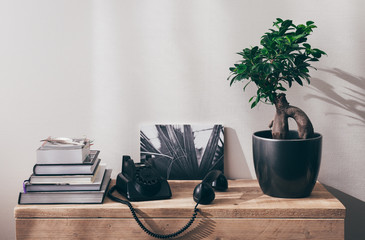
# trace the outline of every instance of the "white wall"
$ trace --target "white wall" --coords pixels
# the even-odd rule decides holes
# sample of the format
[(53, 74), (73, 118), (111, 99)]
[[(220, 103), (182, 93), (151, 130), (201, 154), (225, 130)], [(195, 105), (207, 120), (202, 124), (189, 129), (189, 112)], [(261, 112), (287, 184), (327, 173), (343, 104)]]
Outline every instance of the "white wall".
[(2, 237), (13, 240), (15, 232), (13, 211), (23, 180), (29, 177), (35, 162), (35, 151), (41, 139), (48, 136), (87, 136), (95, 140), (95, 148), (101, 150), (101, 158), (113, 170), (113, 177), (120, 171), (120, 156), (127, 153), (138, 160), (139, 154), (139, 126), (144, 123), (223, 123), (226, 127), (226, 174), (231, 178), (255, 178), (251, 149), (251, 133), (266, 128), (274, 113), (273, 107), (262, 105), (251, 111), (248, 101), (256, 89), (252, 86), (243, 94), (240, 83), (230, 87), (226, 79), (229, 74), (228, 68), (240, 58), (235, 53), (246, 47), (258, 44), (260, 36), (269, 28), (276, 17), (293, 19), (296, 24), (312, 19), (319, 27), (309, 39), (312, 45), (324, 50), (329, 54), (316, 65), (319, 71), (312, 71), (312, 85), (304, 87), (294, 87), (288, 94), (289, 102), (304, 109), (311, 118), (316, 130), (324, 135), (323, 159), (319, 178), (322, 182), (358, 199), (365, 200), (364, 174), (365, 106), (365, 35), (363, 10), (365, 6), (364, 1), (322, 1), (312, 0), (304, 1), (247, 1), (210, 1), (188, 0), (170, 1), (0, 1), (0, 8), (0, 116), (1, 175), (0, 191), (2, 195), (0, 218)]

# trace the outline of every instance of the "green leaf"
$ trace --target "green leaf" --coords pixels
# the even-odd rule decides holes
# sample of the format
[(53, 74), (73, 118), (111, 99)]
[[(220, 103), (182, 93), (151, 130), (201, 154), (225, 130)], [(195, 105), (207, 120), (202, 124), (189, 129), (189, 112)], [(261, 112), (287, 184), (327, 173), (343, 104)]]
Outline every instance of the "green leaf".
[(265, 64), (264, 67), (264, 72), (267, 74), (271, 74), (275, 69), (273, 64)]
[(308, 26), (314, 24), (314, 22), (312, 21), (307, 21), (306, 24)]
[(277, 70), (282, 71), (284, 67), (282, 63), (280, 62), (275, 61), (272, 63)]
[(303, 84), (302, 80), (298, 77), (294, 77), (295, 81), (300, 85), (303, 86)]
[(251, 109), (255, 107), (258, 103), (260, 99), (258, 96), (257, 96), (255, 101), (251, 104)]
[(281, 23), (281, 26), (279, 30), (279, 34), (282, 35), (287, 31), (292, 24), (292, 20), (285, 20), (285, 21)]
[(307, 27), (303, 24), (299, 24), (299, 26), (298, 24), (296, 28), (300, 30), (302, 30), (306, 28)]
[(303, 43), (303, 46), (307, 49), (311, 49), (311, 45), (306, 43)]
[(247, 66), (243, 64), (241, 64), (237, 66), (237, 71), (236, 71), (238, 74), (242, 74), (243, 73), (247, 70)]
[(247, 78), (247, 75), (245, 74), (238, 74), (236, 78), (237, 81), (241, 81), (243, 79)]
[(321, 57), (321, 53), (317, 51), (313, 50), (315, 51), (312, 51), (312, 55), (316, 58), (320, 58)]
[(235, 54), (241, 55), (242, 57), (246, 57), (245, 56), (244, 52), (238, 52)]
[(268, 52), (267, 48), (263, 48), (261, 51), (262, 54), (264, 55), (268, 55), (269, 52)]
[(252, 48), (251, 51), (251, 55), (252, 57), (255, 56), (258, 50), (258, 46), (256, 46)]
[(248, 48), (247, 48), (243, 50), (243, 52), (245, 56), (245, 57), (249, 58), (251, 55), (251, 50)]
[[(308, 73), (302, 72), (301, 71), (300, 76), (303, 78), (311, 77), (310, 76)], [(312, 66), (312, 68), (313, 68), (313, 67)]]
[(285, 38), (289, 41), (287, 42), (291, 43), (295, 40), (293, 36), (289, 35), (285, 36)]
[(308, 73), (309, 72), (308, 68), (305, 67), (298, 70), (303, 73)]
[(302, 64), (305, 60), (309, 58), (308, 56), (304, 55), (299, 55), (295, 58), (294, 63), (297, 65)]
[(230, 82), (230, 85), (231, 87), (234, 82), (237, 76), (236, 74), (236, 76), (232, 78)]
[(293, 37), (294, 41), (295, 41), (306, 36), (306, 34), (300, 34), (298, 35)]
[(292, 51), (297, 50), (299, 50), (300, 49), (299, 44), (295, 43), (294, 43), (291, 45)]
[(323, 51), (317, 48), (313, 49), (313, 50), (322, 54), (322, 55), (326, 55), (327, 54)]
[(280, 18), (276, 18), (276, 22), (273, 23), (273, 26), (276, 26), (279, 30), (279, 27), (280, 29), (279, 24), (283, 22), (284, 21)]
[(302, 38), (301, 38), (296, 41), (298, 44), (301, 43), (305, 42), (308, 40), (306, 39), (308, 38), (304, 37)]
[(253, 81), (250, 81), (246, 83), (243, 89), (245, 92), (246, 87)]

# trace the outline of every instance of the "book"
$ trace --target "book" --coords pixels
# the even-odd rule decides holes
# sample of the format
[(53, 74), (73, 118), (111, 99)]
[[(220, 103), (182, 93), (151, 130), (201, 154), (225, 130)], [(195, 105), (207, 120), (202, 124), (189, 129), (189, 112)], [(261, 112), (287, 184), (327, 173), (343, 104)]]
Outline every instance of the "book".
[(42, 144), (42, 146), (37, 149), (37, 164), (82, 164), (86, 158), (90, 153), (90, 141), (86, 139), (74, 139), (74, 141), (78, 141), (84, 143), (80, 145), (68, 144), (59, 144), (46, 141)]
[(98, 158), (99, 151), (90, 151), (90, 155), (85, 159), (84, 163), (80, 164), (35, 164), (33, 168), (33, 171), (34, 175), (71, 175), (76, 174), (74, 175), (80, 174), (78, 175), (89, 174), (93, 174), (101, 160), (99, 159)]
[(76, 175), (36, 175), (32, 174), (29, 179), (29, 182), (32, 184), (81, 184), (90, 183), (94, 182), (96, 175), (97, 172), (100, 168), (100, 163), (94, 174)]
[(100, 168), (96, 174), (94, 182), (86, 184), (71, 184), (67, 183), (61, 184), (31, 184), (27, 179), (24, 183), (24, 192), (45, 191), (96, 191), (101, 189), (102, 181), (104, 176), (106, 172), (106, 165), (104, 164), (100, 164)]
[(98, 204), (102, 203), (104, 199), (110, 182), (111, 175), (112, 169), (107, 169), (103, 179), (101, 189), (98, 191), (70, 191), (66, 192), (62, 191), (56, 192), (58, 191), (50, 192), (19, 192), (18, 203), (21, 204)]
[(93, 164), (93, 161), (95, 158), (96, 160), (100, 152), (99, 150), (90, 150), (90, 152), (88, 156), (87, 156), (82, 164)]

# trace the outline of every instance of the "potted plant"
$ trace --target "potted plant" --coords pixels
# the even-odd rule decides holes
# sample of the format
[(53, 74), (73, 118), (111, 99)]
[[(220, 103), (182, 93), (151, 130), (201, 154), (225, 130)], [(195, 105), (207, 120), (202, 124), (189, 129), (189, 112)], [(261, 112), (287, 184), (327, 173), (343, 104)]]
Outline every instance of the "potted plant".
[[(236, 82), (244, 82), (244, 91), (250, 83), (254, 83), (257, 87), (256, 95), (250, 98), (251, 109), (261, 102), (274, 105), (276, 109), (276, 114), (268, 126), (272, 129), (253, 133), (253, 152), (255, 171), (261, 188), (265, 194), (277, 197), (305, 197), (310, 195), (317, 179), (321, 157), (322, 135), (314, 132), (312, 123), (305, 112), (296, 107), (289, 105), (284, 92), (296, 82), (303, 87), (303, 81), (310, 83), (309, 69), (314, 68), (311, 64), (319, 60), (325, 52), (307, 43), (307, 38), (316, 27), (313, 21), (308, 21), (304, 24), (295, 25), (292, 20), (284, 20), (277, 18), (273, 25), (275, 29), (270, 29), (261, 38), (261, 45), (243, 49), (243, 51), (238, 53), (243, 59), (230, 68), (231, 73), (228, 79), (231, 85)], [(293, 118), (298, 126), (298, 131), (289, 131), (288, 118)]]

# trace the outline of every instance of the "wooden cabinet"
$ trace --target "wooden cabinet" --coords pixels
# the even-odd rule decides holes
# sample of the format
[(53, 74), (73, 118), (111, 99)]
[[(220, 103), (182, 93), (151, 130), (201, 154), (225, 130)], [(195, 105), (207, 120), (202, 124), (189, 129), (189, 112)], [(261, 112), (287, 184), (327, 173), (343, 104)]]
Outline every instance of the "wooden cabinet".
[[(295, 240), (306, 239), (344, 239), (344, 229), (345, 207), (318, 182), (311, 196), (307, 198), (297, 199), (288, 199), (274, 198), (263, 194), (256, 180), (229, 180), (229, 189), (225, 192), (216, 192), (216, 197), (211, 205), (199, 205), (199, 213), (196, 220), (186, 232), (180, 235), (176, 239), (291, 239)], [(128, 207), (106, 198), (103, 204), (63, 205), (19, 205), (15, 207), (16, 233), (17, 239), (154, 239), (142, 231), (133, 218)], [(169, 181), (173, 195), (171, 199), (143, 202), (132, 202), (137, 214), (148, 228), (157, 233), (166, 234), (176, 231), (186, 224), (192, 215), (195, 204), (192, 198), (193, 189), (201, 181)]]

